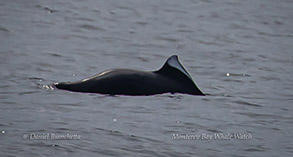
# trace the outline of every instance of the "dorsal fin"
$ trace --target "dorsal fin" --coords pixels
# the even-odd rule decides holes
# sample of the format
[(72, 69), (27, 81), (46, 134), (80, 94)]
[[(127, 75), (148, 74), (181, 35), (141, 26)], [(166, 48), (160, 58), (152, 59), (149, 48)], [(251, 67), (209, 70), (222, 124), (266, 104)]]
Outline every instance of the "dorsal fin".
[(188, 86), (186, 87), (185, 85), (184, 90), (185, 92), (190, 94), (199, 95), (205, 95), (197, 86), (190, 75), (184, 67), (180, 62), (177, 55), (172, 55), (174, 56), (169, 57), (165, 63), (162, 68), (157, 71), (154, 72), (159, 74), (164, 75), (171, 78), (181, 82), (186, 85)]
[(180, 62), (177, 55), (173, 55), (169, 57), (161, 69), (158, 70), (158, 72), (164, 72), (169, 70), (167, 69), (173, 68), (178, 70), (190, 79), (192, 80), (191, 76), (189, 74), (182, 64)]

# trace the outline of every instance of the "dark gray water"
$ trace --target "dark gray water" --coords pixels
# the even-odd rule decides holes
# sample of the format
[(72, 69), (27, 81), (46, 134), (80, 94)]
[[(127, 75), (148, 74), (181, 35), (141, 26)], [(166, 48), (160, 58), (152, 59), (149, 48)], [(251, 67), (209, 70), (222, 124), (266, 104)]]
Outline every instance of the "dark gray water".
[[(174, 156), (293, 156), (293, 117), (292, 113), (293, 91), (293, 2), (289, 0), (162, 0), (127, 0), (121, 1), (107, 0), (103, 1), (91, 0), (57, 1), (39, 0), (0, 0), (0, 7), (0, 127), (0, 156)], [(204, 97), (176, 94), (167, 94), (151, 96), (108, 96), (96, 94), (76, 93), (50, 89), (48, 85), (55, 82), (78, 80), (112, 68), (127, 68), (143, 70), (155, 70), (161, 67), (167, 58), (173, 54), (177, 54), (200, 88), (209, 95)], [(240, 134), (244, 135), (244, 139), (235, 138)], [(224, 134), (226, 138), (217, 138)]]

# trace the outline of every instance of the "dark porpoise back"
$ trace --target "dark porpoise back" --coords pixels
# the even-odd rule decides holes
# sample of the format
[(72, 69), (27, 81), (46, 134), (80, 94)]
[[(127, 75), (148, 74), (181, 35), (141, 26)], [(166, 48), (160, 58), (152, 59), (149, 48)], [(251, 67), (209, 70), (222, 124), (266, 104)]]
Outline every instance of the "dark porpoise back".
[(196, 95), (205, 95), (196, 85), (193, 81), (191, 77), (185, 69), (180, 63), (177, 56), (174, 55), (169, 58), (160, 70), (150, 72), (126, 69), (117, 69), (105, 71), (89, 78), (84, 79), (80, 81), (69, 83), (56, 83), (55, 86), (56, 88), (66, 90), (77, 92), (82, 92), (95, 93), (115, 95), (150, 95), (166, 93), (182, 93)]

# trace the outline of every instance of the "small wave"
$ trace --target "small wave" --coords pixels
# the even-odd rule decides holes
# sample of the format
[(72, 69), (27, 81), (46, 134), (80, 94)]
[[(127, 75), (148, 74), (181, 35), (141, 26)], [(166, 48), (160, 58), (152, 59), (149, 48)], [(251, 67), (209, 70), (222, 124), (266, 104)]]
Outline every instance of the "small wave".
[(2, 26), (0, 26), (0, 31), (5, 32), (10, 32), (8, 29)]
[(229, 77), (235, 76), (236, 77), (251, 77), (251, 75), (243, 73), (226, 73), (226, 76)]
[(242, 80), (230, 79), (224, 79), (223, 81), (231, 82), (235, 82), (239, 83), (240, 82), (244, 82)]
[(80, 27), (87, 30), (98, 30), (102, 31), (106, 30), (100, 27), (88, 24), (83, 24), (78, 27)]
[(37, 77), (29, 77), (28, 79), (30, 80), (43, 81), (44, 79)]
[(48, 7), (44, 7), (40, 5), (35, 5), (35, 7), (43, 10), (46, 11), (50, 14), (56, 12), (58, 11), (53, 9), (52, 9)]
[(236, 100), (238, 101), (234, 101), (234, 103), (243, 105), (252, 106), (258, 107), (262, 107), (262, 105), (257, 104), (248, 102), (246, 101)]

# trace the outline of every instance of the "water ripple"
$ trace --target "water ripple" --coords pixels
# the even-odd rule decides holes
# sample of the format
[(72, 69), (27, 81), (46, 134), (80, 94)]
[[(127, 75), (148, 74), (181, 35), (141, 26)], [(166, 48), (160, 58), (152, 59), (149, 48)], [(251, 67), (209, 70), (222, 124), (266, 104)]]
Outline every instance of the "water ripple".
[(246, 101), (236, 100), (237, 101), (233, 101), (233, 103), (244, 105), (251, 106), (259, 107), (263, 107), (263, 106), (258, 104), (252, 103)]

